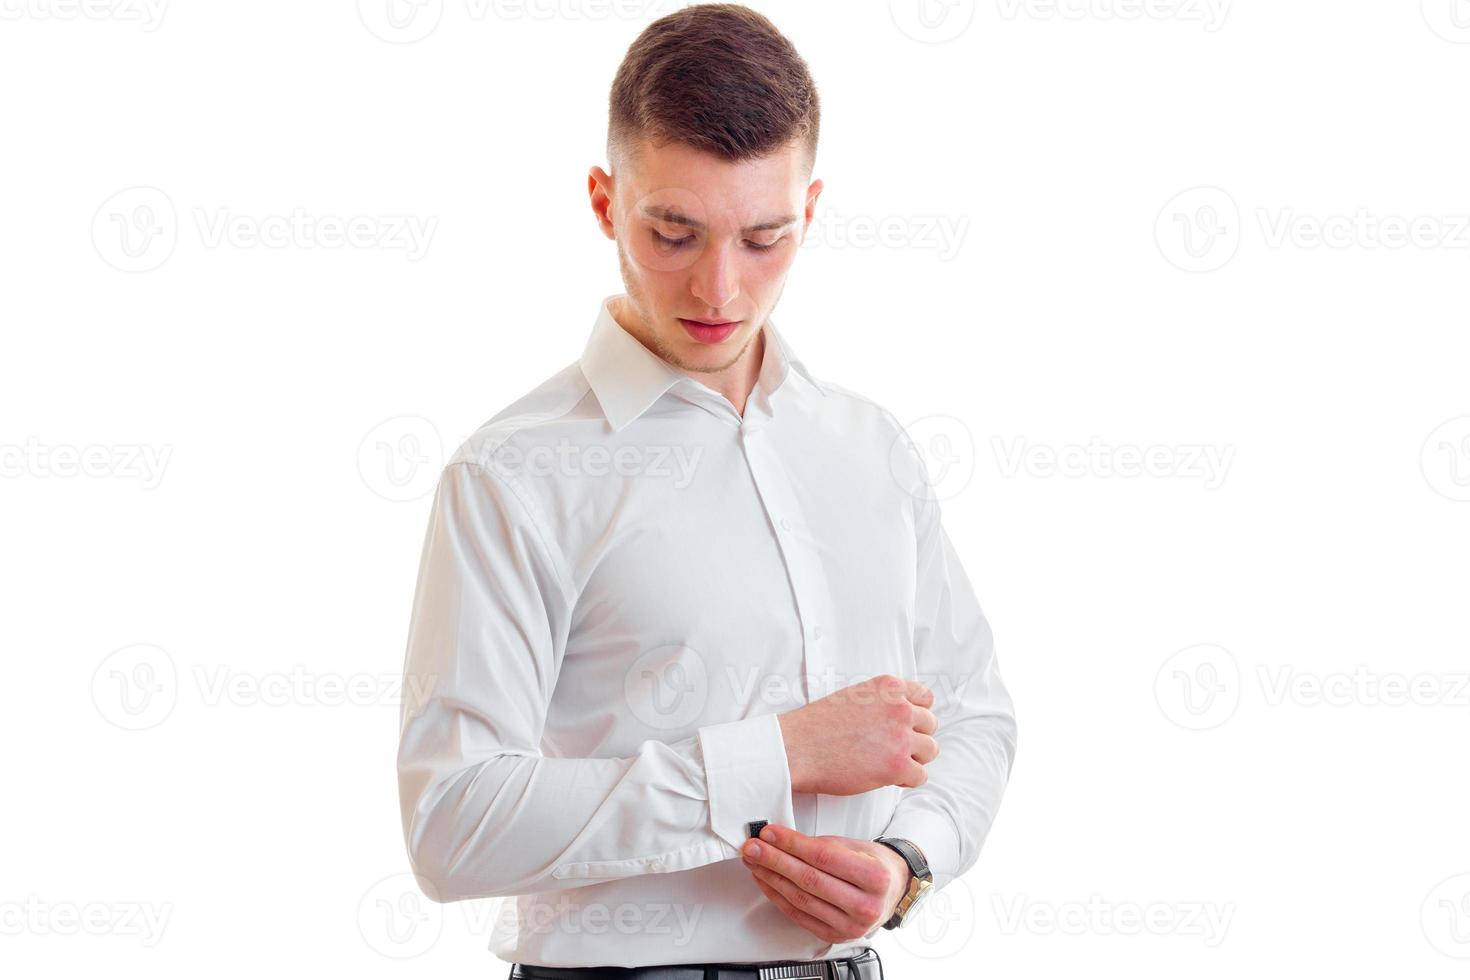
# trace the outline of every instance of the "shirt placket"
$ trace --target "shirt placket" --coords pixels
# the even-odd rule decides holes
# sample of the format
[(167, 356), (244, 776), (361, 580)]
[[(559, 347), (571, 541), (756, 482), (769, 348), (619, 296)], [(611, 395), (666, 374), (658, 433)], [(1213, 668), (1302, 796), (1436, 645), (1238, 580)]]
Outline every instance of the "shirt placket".
[(749, 418), (740, 430), (742, 449), (761, 503), (773, 533), (786, 571), (803, 637), (803, 660), (799, 680), (807, 701), (816, 700), (852, 682), (839, 677), (831, 642), (835, 623), (831, 597), (811, 532), (791, 487), (787, 470), (776, 453), (774, 437), (769, 429), (772, 419)]

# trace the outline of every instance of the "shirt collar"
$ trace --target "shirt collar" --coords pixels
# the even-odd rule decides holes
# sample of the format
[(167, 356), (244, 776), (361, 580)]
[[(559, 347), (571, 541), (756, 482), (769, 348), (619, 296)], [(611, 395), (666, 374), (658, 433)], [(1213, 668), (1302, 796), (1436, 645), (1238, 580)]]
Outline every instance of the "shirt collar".
[[(677, 384), (684, 383), (708, 390), (703, 384), (674, 368), (625, 330), (612, 315), (609, 303), (622, 294), (613, 294), (602, 298), (599, 311), (579, 364), (613, 430), (618, 430), (643, 414), (665, 393)], [(762, 389), (767, 399), (786, 381), (792, 369), (825, 398), (827, 392), (796, 356), (789, 342), (768, 317), (764, 326), (766, 341), (763, 361), (751, 399)]]

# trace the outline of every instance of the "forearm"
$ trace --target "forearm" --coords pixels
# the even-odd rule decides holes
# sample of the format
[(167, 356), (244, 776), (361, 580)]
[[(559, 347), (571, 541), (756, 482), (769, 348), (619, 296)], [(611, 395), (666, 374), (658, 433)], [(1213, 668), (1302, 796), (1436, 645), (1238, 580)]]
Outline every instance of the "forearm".
[(436, 901), (450, 901), (578, 886), (636, 875), (683, 870), (738, 856), (745, 821), (757, 817), (793, 823), (790, 776), (777, 723), (768, 715), (708, 727), (673, 744), (647, 740), (628, 758), (559, 758), (505, 753), (464, 765), (433, 748), (454, 743), (432, 710), (404, 728), (398, 765), (406, 842), (414, 869), (434, 889)]
[(786, 712), (777, 716), (786, 753), (792, 792), (799, 793), (813, 792), (812, 774), (804, 749), (804, 736), (797, 721), (795, 712)]

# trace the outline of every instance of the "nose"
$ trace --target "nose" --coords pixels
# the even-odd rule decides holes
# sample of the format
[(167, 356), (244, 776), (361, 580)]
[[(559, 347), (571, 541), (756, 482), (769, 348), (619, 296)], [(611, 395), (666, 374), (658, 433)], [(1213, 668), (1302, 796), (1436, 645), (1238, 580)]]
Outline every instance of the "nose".
[(710, 242), (692, 267), (690, 289), (692, 294), (711, 309), (717, 311), (732, 304), (739, 294), (738, 273), (732, 245), (727, 243), (717, 244)]

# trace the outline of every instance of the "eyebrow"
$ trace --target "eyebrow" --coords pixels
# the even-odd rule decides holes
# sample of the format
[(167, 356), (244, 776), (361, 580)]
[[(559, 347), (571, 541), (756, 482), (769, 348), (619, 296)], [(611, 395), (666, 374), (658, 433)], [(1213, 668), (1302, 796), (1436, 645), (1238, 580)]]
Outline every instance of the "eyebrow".
[[(655, 206), (644, 206), (639, 209), (646, 216), (668, 223), (685, 226), (698, 230), (704, 230), (706, 226), (703, 222), (684, 215), (677, 210)], [(797, 221), (797, 216), (792, 213), (778, 218), (768, 220), (742, 228), (741, 233), (747, 233), (780, 229)]]

